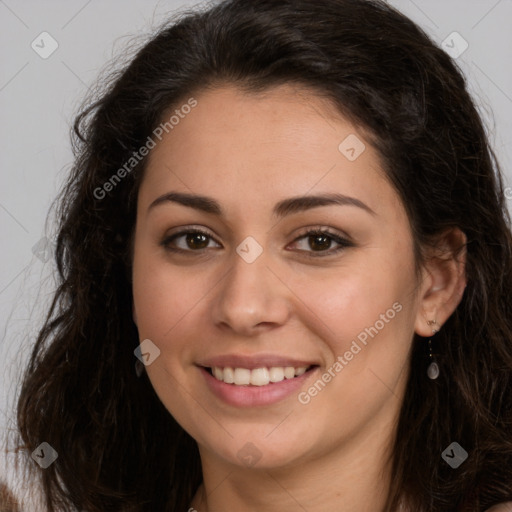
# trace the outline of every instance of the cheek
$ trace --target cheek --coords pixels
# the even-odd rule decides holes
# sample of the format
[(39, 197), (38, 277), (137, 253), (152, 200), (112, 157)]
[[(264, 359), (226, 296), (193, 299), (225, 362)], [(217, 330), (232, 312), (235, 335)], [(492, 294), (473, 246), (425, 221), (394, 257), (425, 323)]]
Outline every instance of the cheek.
[(137, 324), (140, 340), (149, 339), (157, 346), (160, 352), (154, 362), (146, 367), (146, 372), (156, 393), (169, 412), (182, 424), (195, 423), (182, 412), (188, 410), (186, 396), (183, 396), (184, 368), (190, 360), (186, 339), (182, 334), (192, 327), (189, 323), (194, 305), (199, 301), (197, 290), (186, 276), (186, 272), (162, 263), (162, 257), (160, 253), (141, 244), (135, 250), (133, 264), (133, 288), (134, 308), (137, 318)]
[(133, 281), (133, 288), (134, 306), (137, 318), (139, 333), (141, 338), (160, 339), (166, 331), (172, 327), (174, 317), (178, 307), (179, 303), (176, 296), (168, 292), (168, 288), (165, 284), (165, 277), (153, 266), (140, 261), (134, 264)]
[(136, 239), (133, 264), (133, 292), (134, 306), (140, 336), (163, 340), (165, 336), (175, 325), (179, 318), (183, 316), (190, 307), (189, 303), (193, 300), (194, 290), (192, 283), (188, 283), (187, 272), (167, 264), (162, 256), (160, 248), (154, 248), (141, 237), (141, 242), (137, 243)]
[[(387, 400), (392, 393), (401, 394), (397, 383), (408, 374), (405, 370), (414, 329), (414, 305), (413, 296), (415, 277), (412, 253), (404, 252), (402, 258), (386, 258), (382, 252), (376, 251), (374, 255), (366, 260), (363, 265), (348, 265), (346, 271), (340, 271), (327, 287), (316, 283), (307, 289), (308, 304), (315, 304), (315, 312), (327, 328), (322, 331), (327, 333), (324, 339), (329, 357), (324, 373), (330, 371), (330, 375), (324, 375), (332, 392), (324, 393), (317, 403), (319, 415), (322, 408), (336, 403), (336, 411), (340, 408), (353, 413), (361, 421), (370, 416)], [(317, 392), (310, 388), (304, 391), (313, 395)], [(306, 294), (306, 288), (301, 293)]]
[(301, 287), (296, 288), (297, 295), (304, 297), (306, 303), (316, 315), (320, 328), (330, 342), (333, 353), (341, 354), (350, 349), (351, 341), (358, 338), (362, 343), (371, 336), (368, 330), (373, 334), (382, 334), (401, 329), (407, 324), (408, 315), (403, 314), (410, 302), (410, 284), (414, 277), (412, 271), (405, 265), (400, 270), (389, 265), (367, 264), (361, 267), (349, 266), (344, 270), (323, 279), (311, 279), (302, 282)]
[[(414, 323), (411, 319), (413, 309), (407, 301), (409, 290), (405, 269), (399, 274), (379, 271), (354, 272), (340, 279), (338, 285), (331, 285), (328, 293), (320, 287), (310, 288), (307, 297), (318, 306), (316, 311), (324, 324), (329, 326), (328, 334), (323, 339), (326, 357), (326, 366), (319, 375), (302, 390), (298, 400), (305, 405), (304, 412), (319, 419), (320, 423), (331, 426), (337, 424), (337, 434), (330, 428), (324, 430), (326, 439), (334, 442), (338, 435), (347, 435), (378, 416), (380, 410), (387, 404), (397, 405), (407, 377), (407, 364)], [(393, 414), (391, 409), (385, 414)]]
[[(164, 364), (166, 369), (179, 379), (197, 357), (198, 346), (207, 342), (201, 338), (205, 331), (206, 325), (200, 325), (206, 317), (205, 308), (209, 294), (218, 280), (218, 274), (205, 268), (200, 272), (196, 266), (180, 266), (169, 264), (160, 250), (141, 245), (135, 250), (133, 266), (133, 288), (134, 308), (140, 340), (149, 339), (159, 347), (160, 353), (159, 365)], [(151, 366), (146, 369), (153, 373), (157, 370)]]

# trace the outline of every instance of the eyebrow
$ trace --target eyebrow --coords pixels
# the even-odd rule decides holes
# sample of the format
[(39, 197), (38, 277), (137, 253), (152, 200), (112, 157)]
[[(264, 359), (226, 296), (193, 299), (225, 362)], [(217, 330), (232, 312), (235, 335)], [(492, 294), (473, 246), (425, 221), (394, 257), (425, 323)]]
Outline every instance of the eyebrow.
[[(273, 215), (279, 218), (296, 213), (323, 206), (335, 205), (340, 206), (352, 206), (357, 207), (373, 215), (378, 215), (371, 208), (359, 199), (341, 194), (334, 193), (319, 195), (310, 195), (293, 197), (280, 201), (274, 206)], [(223, 210), (219, 203), (213, 198), (201, 195), (175, 192), (169, 192), (155, 199), (148, 207), (148, 211), (159, 205), (165, 204), (169, 202), (173, 202), (211, 214), (218, 216), (223, 216)]]

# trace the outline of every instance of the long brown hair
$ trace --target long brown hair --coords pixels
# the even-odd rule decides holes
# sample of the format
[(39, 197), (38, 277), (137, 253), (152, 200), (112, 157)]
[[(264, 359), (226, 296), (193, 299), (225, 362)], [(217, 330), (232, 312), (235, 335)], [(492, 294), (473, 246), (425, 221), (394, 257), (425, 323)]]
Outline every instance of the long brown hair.
[[(39, 471), (49, 512), (71, 507), (89, 511), (185, 511), (202, 477), (197, 443), (177, 424), (159, 400), (146, 376), (136, 378), (133, 351), (140, 340), (131, 314), (130, 249), (138, 188), (147, 158), (142, 159), (108, 190), (103, 187), (146, 141), (170, 107), (185, 97), (221, 83), (233, 83), (249, 93), (285, 83), (299, 83), (330, 99), (342, 113), (368, 132), (407, 211), (413, 230), (419, 264), (423, 263), (423, 250), (437, 234), (450, 227), (459, 227), (467, 236), (467, 287), (460, 305), (434, 340), (442, 371), (436, 382), (425, 378), (426, 356), (424, 339), (413, 339), (410, 377), (399, 420), (393, 455), (393, 482), (386, 510), (394, 510), (401, 501), (416, 512), (462, 511), (480, 512), (497, 503), (512, 499), (512, 246), (510, 223), (499, 168), (460, 69), (416, 24), (380, 0), (227, 0), (203, 12), (190, 13), (163, 27), (121, 72), (108, 81), (98, 99), (75, 119), (75, 164), (58, 203), (59, 230), (56, 257), (60, 284), (32, 353), (18, 401), (18, 421), (23, 447), (29, 453), (45, 440), (60, 454), (50, 467)], [(452, 469), (440, 455), (455, 440), (470, 455), (458, 469)]]

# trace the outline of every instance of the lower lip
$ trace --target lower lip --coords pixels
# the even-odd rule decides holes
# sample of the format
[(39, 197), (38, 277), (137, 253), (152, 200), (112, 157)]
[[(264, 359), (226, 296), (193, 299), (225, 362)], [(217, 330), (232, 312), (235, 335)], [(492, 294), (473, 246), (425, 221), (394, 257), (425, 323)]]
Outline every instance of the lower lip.
[(230, 405), (238, 407), (248, 407), (270, 405), (285, 399), (291, 395), (296, 394), (304, 383), (318, 368), (317, 366), (303, 374), (303, 375), (262, 386), (228, 384), (213, 377), (205, 367), (199, 367), (203, 375), (210, 390), (219, 398)]

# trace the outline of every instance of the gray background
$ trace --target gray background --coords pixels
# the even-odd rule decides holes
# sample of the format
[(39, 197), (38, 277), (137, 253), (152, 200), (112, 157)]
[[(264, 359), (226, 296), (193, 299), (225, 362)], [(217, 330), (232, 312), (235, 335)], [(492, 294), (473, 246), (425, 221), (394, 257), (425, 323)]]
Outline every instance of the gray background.
[[(70, 1), (0, 0), (0, 98), (1, 116), (0, 232), (2, 250), (0, 276), (0, 426), (3, 431), (12, 427), (12, 398), (20, 371), (49, 300), (53, 284), (51, 259), (46, 261), (43, 241), (39, 245), (44, 250), (34, 253), (33, 248), (45, 235), (52, 240), (53, 227), (44, 225), (47, 211), (72, 163), (69, 133), (74, 113), (101, 70), (128, 45), (140, 44), (148, 33), (166, 19), (169, 13), (193, 6), (198, 2), (138, 0), (122, 1), (76, 0)], [(470, 45), (457, 59), (466, 76), (486, 122), (492, 142), (505, 173), (507, 184), (512, 185), (512, 32), (512, 0), (390, 0), (392, 4), (418, 23), (440, 44), (445, 40), (457, 48), (460, 43), (448, 37), (455, 31)], [(44, 60), (31, 46), (33, 41), (42, 48), (40, 33), (47, 31), (58, 43), (57, 51)], [(0, 472), (13, 478), (1, 462)], [(45, 38), (44, 48), (48, 50), (50, 42)]]

